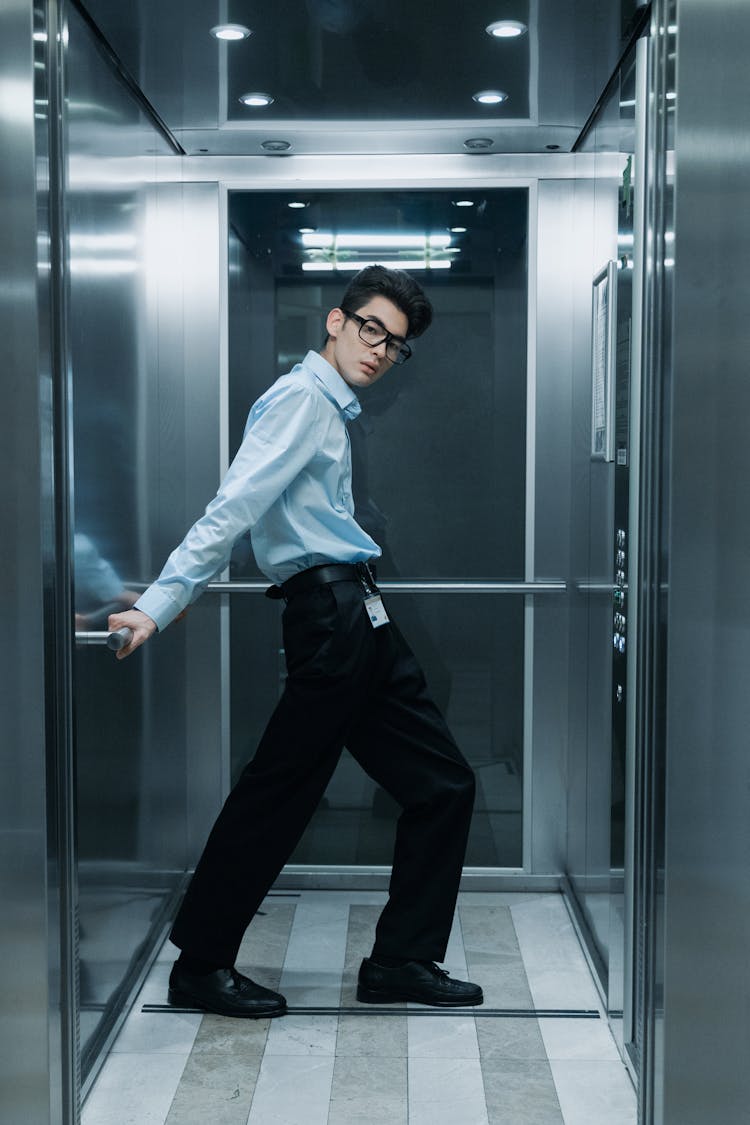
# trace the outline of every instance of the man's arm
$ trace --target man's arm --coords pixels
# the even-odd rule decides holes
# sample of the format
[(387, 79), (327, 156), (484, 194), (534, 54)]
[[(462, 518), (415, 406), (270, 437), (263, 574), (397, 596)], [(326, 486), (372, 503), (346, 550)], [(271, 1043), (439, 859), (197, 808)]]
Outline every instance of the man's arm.
[(318, 397), (303, 384), (288, 384), (270, 401), (249, 428), (216, 496), (167, 561), (159, 577), (138, 600), (134, 610), (111, 615), (109, 629), (127, 627), (134, 630), (133, 642), (118, 652), (118, 658), (128, 656), (157, 630), (162, 630), (184, 612), (188, 605), (198, 597), (212, 577), (226, 565), (237, 537), (251, 529), (291, 483), (316, 452), (320, 438)]

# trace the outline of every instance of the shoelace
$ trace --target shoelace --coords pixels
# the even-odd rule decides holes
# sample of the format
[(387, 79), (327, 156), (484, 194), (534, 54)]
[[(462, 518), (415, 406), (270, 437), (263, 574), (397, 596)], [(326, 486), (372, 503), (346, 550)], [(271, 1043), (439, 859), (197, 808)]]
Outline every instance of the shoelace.
[(421, 964), (435, 976), (446, 980), (450, 975), (447, 971), (440, 968), (436, 963), (429, 961), (422, 961)]

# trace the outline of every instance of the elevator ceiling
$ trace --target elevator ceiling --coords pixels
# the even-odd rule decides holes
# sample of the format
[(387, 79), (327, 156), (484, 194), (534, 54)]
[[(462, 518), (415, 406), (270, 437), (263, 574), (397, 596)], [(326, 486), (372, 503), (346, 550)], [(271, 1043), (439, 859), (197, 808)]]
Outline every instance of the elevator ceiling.
[[(85, 0), (85, 9), (129, 73), (185, 150), (190, 154), (253, 155), (270, 152), (309, 153), (432, 153), (569, 151), (615, 64), (636, 0), (470, 0), (462, 5), (450, 0), (316, 0), (134, 0)], [(242, 25), (251, 32), (245, 39), (227, 42), (216, 39), (210, 29), (229, 23)], [(507, 19), (524, 25), (515, 38), (495, 38), (486, 28)], [(246, 105), (239, 99), (246, 94), (265, 94), (274, 99), (267, 105)], [(489, 91), (504, 100), (482, 103), (475, 96)]]

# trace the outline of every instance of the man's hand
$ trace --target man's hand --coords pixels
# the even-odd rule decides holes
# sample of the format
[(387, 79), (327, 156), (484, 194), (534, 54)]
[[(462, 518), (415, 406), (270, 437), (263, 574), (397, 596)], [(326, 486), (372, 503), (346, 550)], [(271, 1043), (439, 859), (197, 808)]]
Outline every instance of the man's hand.
[(156, 624), (149, 616), (137, 609), (132, 609), (113, 614), (108, 617), (108, 628), (110, 632), (125, 628), (130, 629), (134, 635), (130, 644), (116, 652), (115, 657), (119, 660), (128, 656), (147, 640), (156, 630)]

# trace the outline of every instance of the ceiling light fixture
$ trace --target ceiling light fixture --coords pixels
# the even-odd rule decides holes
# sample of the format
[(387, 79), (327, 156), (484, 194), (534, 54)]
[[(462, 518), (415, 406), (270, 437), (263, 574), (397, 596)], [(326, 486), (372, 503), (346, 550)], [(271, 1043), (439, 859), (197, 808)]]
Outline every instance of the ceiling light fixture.
[(307, 203), (300, 201), (292, 201), (287, 204), (287, 206), (292, 209), (303, 209), (307, 207)]
[(450, 269), (452, 265), (451, 260), (433, 260), (429, 261), (425, 259), (405, 260), (368, 260), (361, 259), (356, 261), (320, 262), (301, 262), (302, 271), (309, 272), (356, 271), (368, 265), (382, 265), (407, 270), (418, 270)]
[(302, 238), (303, 246), (315, 249), (323, 249), (335, 246), (337, 250), (346, 249), (379, 249), (390, 248), (399, 249), (438, 250), (446, 249), (451, 241), (450, 236), (445, 234), (412, 235), (399, 233), (383, 233), (361, 234), (344, 232), (340, 234), (305, 232)]
[(215, 26), (210, 29), (210, 34), (218, 39), (228, 41), (239, 41), (249, 37), (252, 33), (252, 30), (241, 24), (228, 23)]
[(473, 100), (484, 105), (495, 105), (504, 102), (508, 99), (508, 94), (499, 90), (483, 90), (472, 95)]
[(486, 31), (492, 38), (503, 39), (508, 39), (517, 38), (523, 35), (527, 30), (527, 26), (520, 21), (506, 19), (493, 22), (487, 26)]
[(464, 199), (464, 200), (453, 201), (453, 205), (457, 207), (466, 208), (475, 206), (474, 201)]
[(258, 92), (250, 92), (242, 95), (239, 99), (240, 102), (249, 107), (266, 107), (274, 102), (274, 98), (269, 94)]
[(467, 232), (467, 228), (462, 226), (456, 226), (450, 228), (451, 233), (455, 233), (458, 234)]
[(481, 137), (471, 138), (464, 141), (464, 147), (472, 151), (485, 151), (493, 147), (494, 142), (491, 138)]

